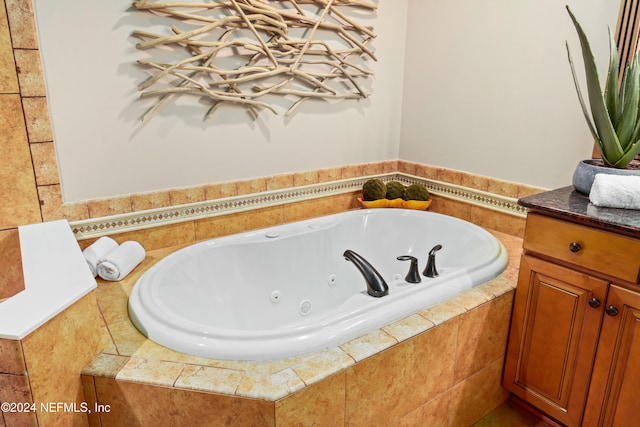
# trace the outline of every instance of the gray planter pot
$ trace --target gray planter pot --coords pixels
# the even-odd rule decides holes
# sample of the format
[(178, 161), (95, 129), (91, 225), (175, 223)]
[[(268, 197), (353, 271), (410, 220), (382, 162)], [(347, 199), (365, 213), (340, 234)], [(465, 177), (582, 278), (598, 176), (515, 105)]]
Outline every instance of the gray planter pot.
[(579, 162), (573, 176), (573, 186), (578, 192), (589, 195), (594, 179), (596, 174), (601, 173), (616, 175), (631, 175), (640, 176), (640, 169), (633, 168), (619, 169), (603, 166), (603, 162), (600, 160), (590, 159)]

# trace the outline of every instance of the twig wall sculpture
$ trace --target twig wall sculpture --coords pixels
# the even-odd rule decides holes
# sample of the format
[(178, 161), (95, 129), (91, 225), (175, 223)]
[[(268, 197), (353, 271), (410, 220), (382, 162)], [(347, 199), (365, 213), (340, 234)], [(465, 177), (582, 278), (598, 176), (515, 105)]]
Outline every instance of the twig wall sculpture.
[(216, 110), (225, 105), (241, 105), (256, 119), (263, 109), (278, 114), (272, 103), (283, 99), (292, 100), (285, 115), (290, 115), (301, 103), (311, 99), (338, 100), (365, 98), (370, 95), (362, 84), (374, 76), (368, 65), (370, 60), (377, 60), (370, 43), (376, 36), (371, 27), (359, 24), (354, 17), (374, 15), (378, 4), (362, 0), (243, 0), (164, 3), (146, 0), (133, 3), (134, 8), (177, 20), (164, 35), (139, 30), (132, 33), (142, 40), (135, 46), (141, 50), (156, 49), (160, 57), (169, 49), (183, 52), (181, 57), (168, 63), (162, 60), (147, 59), (137, 61), (152, 70), (152, 76), (138, 87), (142, 97), (156, 97), (156, 103), (142, 116), (143, 121), (176, 95), (186, 94), (201, 97), (210, 107), (204, 117), (209, 118)]

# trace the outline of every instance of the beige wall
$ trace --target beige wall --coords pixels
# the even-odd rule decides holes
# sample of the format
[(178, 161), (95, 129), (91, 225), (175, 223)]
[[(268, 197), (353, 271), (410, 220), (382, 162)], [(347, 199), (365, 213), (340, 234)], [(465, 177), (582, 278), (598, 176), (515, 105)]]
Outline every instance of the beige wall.
[(571, 185), (573, 173), (579, 161), (591, 157), (593, 142), (578, 101), (568, 62), (565, 41), (569, 42), (578, 73), (582, 75), (582, 58), (577, 36), (565, 7), (568, 3), (588, 34), (603, 78), (608, 60), (608, 25), (615, 31), (620, 2), (596, 0), (524, 0), (515, 2), (500, 0), (482, 1), (410, 0), (408, 9), (406, 73), (403, 106), (400, 158), (547, 188), (555, 188)]

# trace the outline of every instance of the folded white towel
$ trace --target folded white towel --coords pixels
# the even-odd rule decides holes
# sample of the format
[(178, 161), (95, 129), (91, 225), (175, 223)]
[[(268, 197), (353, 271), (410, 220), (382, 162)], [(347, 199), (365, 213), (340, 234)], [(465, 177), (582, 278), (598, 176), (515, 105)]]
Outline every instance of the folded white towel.
[(589, 197), (591, 201), (595, 206), (631, 209), (640, 209), (640, 176), (597, 174), (596, 173)]
[(111, 251), (101, 258), (97, 266), (97, 273), (102, 279), (112, 281), (118, 281), (123, 279), (139, 264), (144, 260), (146, 253), (144, 249), (138, 242), (132, 241), (127, 241)]
[(90, 269), (94, 277), (98, 276), (96, 268), (99, 260), (112, 250), (118, 247), (118, 243), (110, 237), (105, 236), (101, 237), (92, 244), (83, 250), (83, 254)]

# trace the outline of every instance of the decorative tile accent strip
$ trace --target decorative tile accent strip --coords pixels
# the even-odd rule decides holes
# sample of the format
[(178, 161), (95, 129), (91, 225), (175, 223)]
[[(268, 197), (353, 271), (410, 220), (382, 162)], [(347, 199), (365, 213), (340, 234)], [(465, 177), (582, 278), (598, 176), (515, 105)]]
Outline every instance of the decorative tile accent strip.
[(486, 208), (521, 217), (526, 216), (526, 209), (517, 204), (517, 199), (438, 181), (401, 173), (388, 173), (311, 185), (281, 190), (268, 191), (247, 195), (231, 197), (175, 206), (71, 222), (71, 226), (77, 239), (81, 240), (120, 232), (131, 231), (245, 211), (358, 191), (368, 179), (377, 178), (384, 181), (397, 180), (406, 184), (419, 183), (425, 185), (432, 194), (443, 197), (462, 201)]

